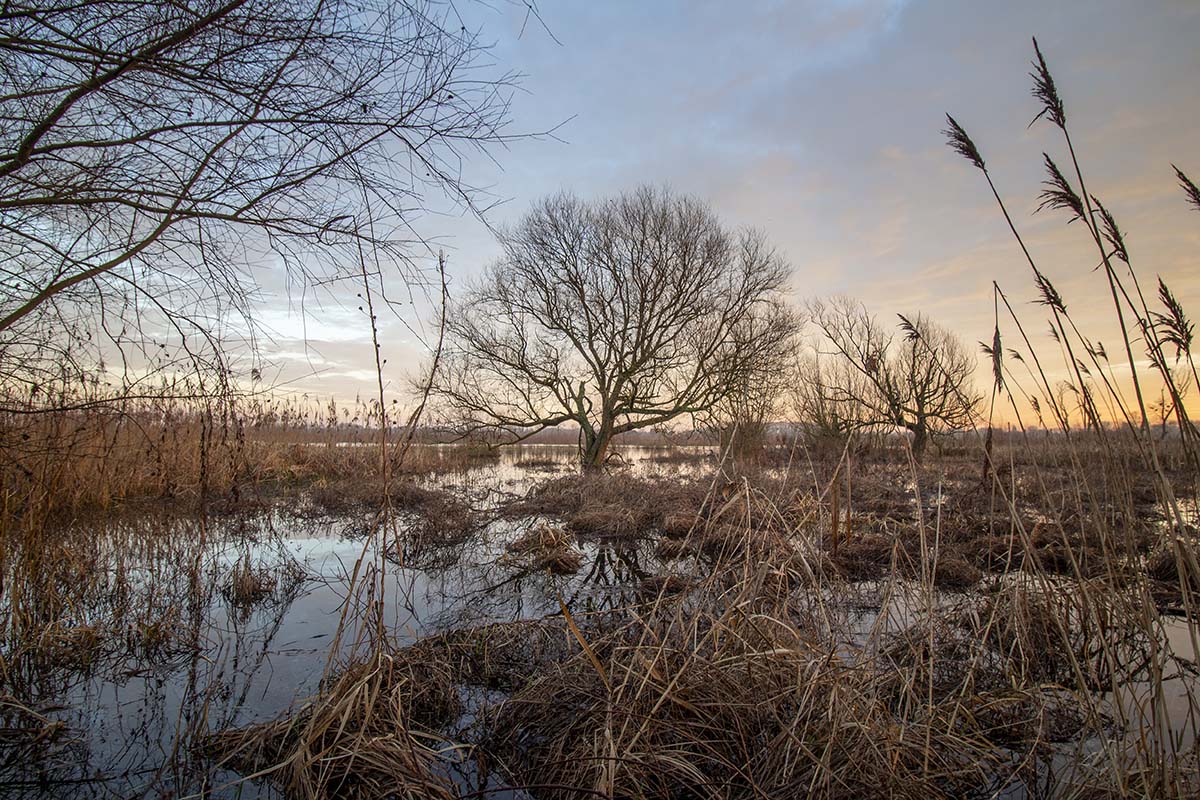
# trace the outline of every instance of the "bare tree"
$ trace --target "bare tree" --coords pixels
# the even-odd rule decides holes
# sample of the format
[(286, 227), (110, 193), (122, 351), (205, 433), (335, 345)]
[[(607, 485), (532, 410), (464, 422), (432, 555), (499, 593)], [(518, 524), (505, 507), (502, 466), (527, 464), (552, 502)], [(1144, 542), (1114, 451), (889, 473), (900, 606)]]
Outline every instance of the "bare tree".
[(13, 0), (0, 7), (0, 347), (0, 379), (31, 384), (73, 360), (81, 371), (97, 365), (103, 352), (140, 350), (144, 366), (171, 336), (194, 364), (201, 350), (223, 370), (220, 344), (228, 335), (254, 336), (252, 302), (266, 270), (282, 264), (291, 284), (324, 285), (341, 279), (361, 281), (361, 253), (374, 265), (403, 265), (411, 215), (439, 191), (470, 205), (474, 192), (461, 176), (463, 150), (504, 141), (510, 76), (480, 71), (478, 39), (460, 21), (453, 7), (419, 0)]
[[(708, 207), (694, 199), (644, 188), (609, 200), (587, 203), (566, 193), (539, 202), (514, 229), (502, 236), (503, 256), (453, 311), (448, 321), (446, 350), (435, 391), (446, 410), (469, 430), (497, 430), (506, 442), (520, 441), (548, 427), (574, 422), (579, 428), (581, 461), (587, 468), (604, 464), (614, 435), (706, 412), (743, 386), (752, 372), (791, 330), (787, 315), (771, 312), (779, 304), (788, 269), (760, 233), (727, 231)], [(743, 335), (754, 318), (762, 321), (751, 338)]]
[(854, 376), (853, 381), (834, 381), (827, 386), (822, 401), (837, 407), (857, 406), (858, 424), (902, 428), (912, 434), (912, 451), (920, 461), (930, 438), (941, 433), (961, 429), (969, 424), (980, 398), (972, 384), (975, 365), (966, 348), (953, 334), (924, 317), (902, 318), (903, 338), (887, 332), (861, 303), (843, 297), (827, 302), (816, 301), (808, 304), (814, 323), (823, 335), (825, 348), (820, 357), (840, 361), (843, 368), (825, 376)]
[(782, 304), (770, 304), (737, 327), (733, 333), (737, 346), (745, 348), (754, 356), (737, 377), (737, 386), (699, 418), (704, 427), (716, 432), (722, 453), (729, 453), (737, 460), (752, 460), (762, 455), (767, 442), (770, 425), (783, 410), (785, 392), (790, 386), (789, 362), (796, 348), (796, 337), (801, 327), (801, 321), (795, 310)]
[(792, 366), (786, 400), (791, 420), (799, 425), (800, 433), (807, 438), (810, 444), (820, 450), (841, 450), (847, 436), (872, 428), (873, 424), (864, 404), (856, 398), (864, 397), (871, 388), (867, 379), (844, 359), (818, 355), (816, 349), (798, 353)]

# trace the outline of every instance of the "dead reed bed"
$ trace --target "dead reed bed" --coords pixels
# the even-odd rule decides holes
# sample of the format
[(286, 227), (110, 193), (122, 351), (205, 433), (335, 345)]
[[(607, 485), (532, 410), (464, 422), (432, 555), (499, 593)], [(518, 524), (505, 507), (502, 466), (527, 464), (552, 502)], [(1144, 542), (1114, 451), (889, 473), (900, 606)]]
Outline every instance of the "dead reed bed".
[[(906, 484), (873, 487), (871, 476), (895, 482), (894, 463), (860, 463), (853, 494), (834, 501), (823, 478), (832, 465), (814, 465), (810, 474), (744, 474), (735, 488), (711, 477), (706, 491), (683, 485), (646, 503), (647, 484), (622, 472), (551, 481), (507, 510), (561, 510), (560, 520), (624, 495), (641, 525), (621, 530), (675, 551), (628, 605), (590, 613), (566, 607), (550, 618), (448, 630), (404, 647), (382, 634), (364, 659), (343, 664), (338, 679), (299, 716), (221, 735), (213, 750), (305, 797), (352, 789), (370, 797), (388, 780), (402, 787), (443, 779), (451, 762), (473, 764), (481, 785), (524, 787), (533, 797), (665, 798), (1104, 796), (1190, 797), (1200, 786), (1195, 749), (1196, 636), (1197, 616), (1163, 617), (1156, 587), (1180, 576), (1177, 602), (1191, 608), (1191, 550), (1154, 530), (1155, 508), (1119, 497), (1064, 504), (1051, 467), (1019, 466), (1007, 485), (1020, 487), (997, 511), (977, 488), (982, 478), (952, 461), (910, 467)], [(511, 544), (510, 554), (534, 558), (570, 544), (571, 528), (538, 523)], [(401, 776), (380, 771), (377, 753), (416, 747), (426, 747), (420, 769), (408, 754)], [(454, 700), (474, 691), (499, 692), (503, 699), (474, 710), (466, 728)], [(970, 561), (978, 541), (1008, 543), (984, 568)], [(345, 699), (365, 684), (384, 699), (368, 710)], [(1066, 566), (1029, 556), (1062, 544)], [(475, 797), (461, 784), (442, 783), (434, 791)], [(365, 753), (363, 781), (353, 775), (359, 752)], [(1100, 570), (1084, 566), (1083, 556), (1103, 559)], [(893, 501), (887, 513), (876, 491)]]
[(683, 518), (692, 519), (703, 505), (711, 483), (711, 478), (690, 479), (657, 475), (639, 476), (628, 469), (602, 473), (587, 473), (565, 476), (540, 483), (526, 496), (506, 504), (503, 510), (511, 519), (544, 514), (561, 519), (570, 530), (580, 535), (611, 539), (644, 537), (666, 525), (678, 529)]
[(367, 659), (341, 672), (316, 701), (289, 718), (264, 726), (227, 732), (208, 740), (207, 751), (220, 765), (238, 769), (250, 779), (270, 779), (294, 797), (404, 798), (408, 800), (451, 800), (455, 796), (445, 775), (438, 771), (437, 746), (442, 740), (435, 731), (458, 707), (458, 696), (439, 664), (377, 652)]
[[(41, 519), (107, 511), (122, 504), (143, 503), (158, 507), (236, 509), (306, 493), (309, 505), (337, 512), (381, 501), (385, 489), (378, 471), (378, 410), (369, 403), (321, 408), (302, 399), (219, 396), (180, 399), (166, 391), (161, 398), (93, 397), (68, 384), (59, 390), (56, 399), (0, 397), (0, 497), (6, 498), (2, 511), (15, 517)], [(398, 443), (388, 446), (394, 477), (411, 477), (458, 471), (494, 461), (498, 453), (481, 445), (413, 446), (401, 457)]]

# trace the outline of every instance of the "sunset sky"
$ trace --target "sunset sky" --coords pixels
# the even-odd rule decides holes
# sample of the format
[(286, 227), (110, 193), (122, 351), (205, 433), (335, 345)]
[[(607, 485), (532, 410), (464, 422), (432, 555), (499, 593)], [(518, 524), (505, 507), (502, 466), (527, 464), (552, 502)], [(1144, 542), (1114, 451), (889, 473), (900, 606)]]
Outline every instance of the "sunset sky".
[[(943, 144), (944, 113), (953, 113), (977, 142), (1032, 251), (1086, 331), (1116, 353), (1118, 336), (1093, 247), (1082, 224), (1067, 226), (1062, 212), (1035, 213), (1043, 149), (1061, 161), (1065, 152), (1057, 130), (1044, 121), (1028, 127), (1039, 108), (1030, 93), (1031, 36), (1037, 36), (1062, 93), (1089, 189), (1115, 213), (1148, 290), (1160, 273), (1189, 310), (1200, 313), (1200, 214), (1187, 206), (1173, 176), (1172, 163), (1200, 180), (1200, 1), (964, 2), (945, 0), (738, 3), (692, 2), (543, 4), (545, 29), (518, 4), (462, 8), (467, 26), (482, 29), (497, 67), (525, 74), (514, 100), (512, 133), (555, 129), (555, 137), (525, 140), (464, 163), (464, 176), (498, 202), (487, 217), (496, 226), (513, 222), (539, 197), (565, 188), (584, 197), (605, 196), (647, 182), (700, 196), (729, 224), (761, 227), (792, 265), (796, 299), (842, 293), (858, 297), (883, 318), (919, 311), (951, 327), (970, 343), (992, 336), (991, 280), (996, 279), (1018, 304), (1041, 345), (1053, 351), (1028, 269), (980, 174)], [(282, 300), (266, 308), (262, 319), (275, 333), (265, 351), (289, 389), (348, 398), (373, 386), (369, 332), (353, 301), (309, 306), (306, 322)], [(459, 293), (499, 251), (482, 221), (435, 204), (442, 211), (416, 220), (414, 229), (447, 249), (453, 292)], [(422, 346), (403, 321), (388, 319), (382, 328), (388, 385), (399, 390), (421, 357)], [(420, 332), (421, 303), (406, 322)], [(980, 384), (988, 379), (981, 356)]]

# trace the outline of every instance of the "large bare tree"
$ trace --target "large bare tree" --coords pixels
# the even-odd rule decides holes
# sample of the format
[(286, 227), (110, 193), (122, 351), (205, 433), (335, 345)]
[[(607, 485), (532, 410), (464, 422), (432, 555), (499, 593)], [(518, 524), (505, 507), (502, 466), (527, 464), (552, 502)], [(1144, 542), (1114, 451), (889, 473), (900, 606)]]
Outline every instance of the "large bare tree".
[(462, 177), (463, 150), (504, 141), (510, 77), (481, 68), (477, 35), (462, 24), (452, 4), (402, 0), (13, 0), (0, 6), (0, 317), (0, 380), (35, 385), (41, 371), (95, 367), (102, 353), (129, 348), (153, 355), (169, 337), (189, 352), (219, 353), (223, 336), (254, 331), (253, 299), (266, 271), (286, 267), (287, 283), (312, 285), (346, 278), (363, 279), (363, 263), (403, 266), (412, 215), (438, 191), (470, 205), (474, 193)]
[(792, 330), (790, 316), (776, 312), (788, 270), (759, 232), (727, 230), (704, 203), (663, 190), (645, 188), (591, 204), (564, 193), (538, 202), (517, 226), (502, 236), (503, 257), (449, 314), (445, 357), (434, 389), (444, 408), (468, 430), (498, 430), (504, 442), (520, 441), (545, 428), (573, 422), (579, 428), (581, 461), (586, 468), (604, 464), (614, 435), (706, 412), (738, 390)]
[(886, 331), (861, 303), (841, 296), (830, 301), (814, 301), (808, 305), (813, 322), (823, 337), (818, 358), (833, 361), (832, 367), (823, 372), (822, 402), (829, 408), (853, 408), (853, 413), (839, 412), (839, 419), (864, 426), (901, 428), (912, 434), (912, 453), (920, 461), (931, 437), (968, 426), (980, 397), (972, 384), (976, 365), (965, 347), (951, 332), (924, 317), (901, 318), (904, 336)]

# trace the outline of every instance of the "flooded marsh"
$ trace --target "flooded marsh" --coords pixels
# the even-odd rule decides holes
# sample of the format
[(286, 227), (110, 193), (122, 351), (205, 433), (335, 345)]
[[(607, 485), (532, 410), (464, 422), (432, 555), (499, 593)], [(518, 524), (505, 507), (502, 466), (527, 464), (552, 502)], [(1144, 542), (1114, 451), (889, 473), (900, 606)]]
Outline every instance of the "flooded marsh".
[(1169, 755), (1162, 774), (1135, 780), (1188, 781), (1195, 745), (1196, 617), (1176, 610), (1191, 599), (1112, 561), (1088, 578), (1045, 569), (1045, 543), (997, 533), (947, 463), (931, 492), (893, 484), (897, 470), (884, 461), (866, 469), (836, 526), (815, 465), (790, 457), (732, 477), (710, 449), (626, 448), (623, 468), (581, 476), (572, 447), (528, 446), (466, 469), (436, 472), (397, 485), (390, 521), (371, 508), (329, 510), (304, 497), (263, 510), (208, 515), (124, 513), (63, 526), (53, 547), (7, 546), (0, 783), (13, 796), (119, 797), (156, 796), (280, 797), (306, 794), (432, 797), (573, 797), (584, 786), (608, 796), (674, 796), (685, 787), (706, 787), (711, 796), (858, 795), (881, 781), (903, 793), (919, 790), (938, 796), (1055, 797), (1081, 789), (1110, 792), (1114, 760), (1125, 770), (1149, 754)]

